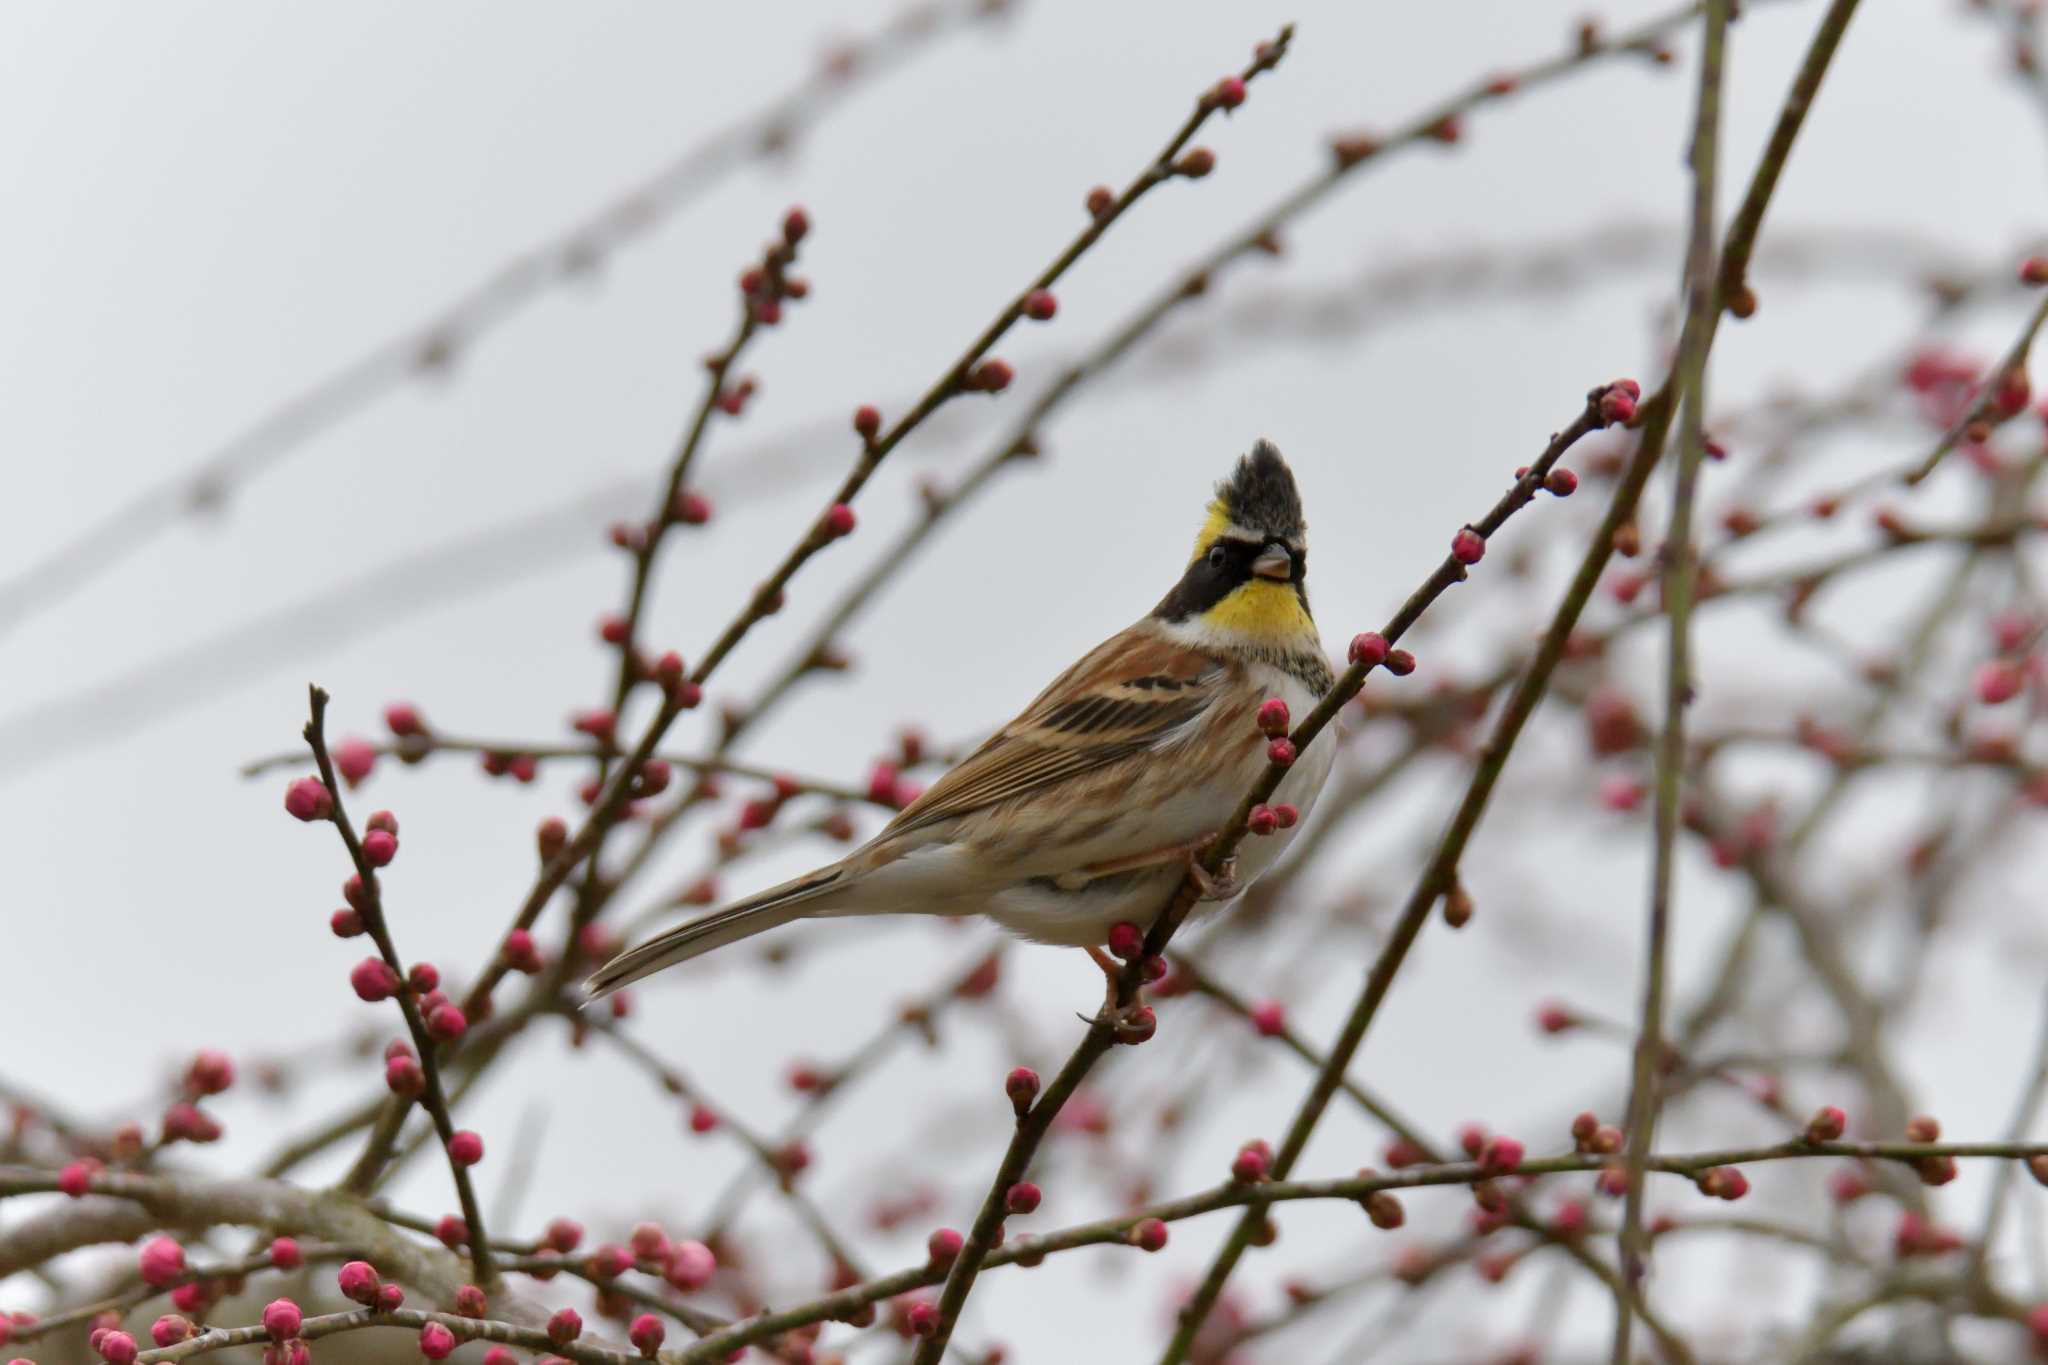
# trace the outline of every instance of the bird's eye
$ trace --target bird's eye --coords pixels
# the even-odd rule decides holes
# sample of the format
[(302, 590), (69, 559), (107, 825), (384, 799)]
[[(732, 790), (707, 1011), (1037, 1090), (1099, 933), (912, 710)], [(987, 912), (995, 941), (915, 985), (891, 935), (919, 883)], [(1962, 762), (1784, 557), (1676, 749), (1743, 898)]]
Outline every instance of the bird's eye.
[(1219, 570), (1224, 567), (1227, 557), (1226, 551), (1221, 544), (1212, 545), (1207, 557), (1207, 561), (1210, 568)]

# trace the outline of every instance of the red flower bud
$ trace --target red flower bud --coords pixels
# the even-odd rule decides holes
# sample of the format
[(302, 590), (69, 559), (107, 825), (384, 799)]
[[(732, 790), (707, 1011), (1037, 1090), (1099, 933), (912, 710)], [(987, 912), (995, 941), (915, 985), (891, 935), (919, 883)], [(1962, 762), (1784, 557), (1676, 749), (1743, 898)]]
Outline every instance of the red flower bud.
[(459, 1130), (448, 1140), (447, 1149), (452, 1161), (461, 1166), (472, 1166), (483, 1158), (483, 1142), (479, 1135), (469, 1130)]
[(380, 1281), (376, 1271), (368, 1262), (358, 1260), (345, 1263), (337, 1272), (337, 1286), (344, 1297), (366, 1306), (374, 1303)]
[(557, 1346), (565, 1346), (580, 1337), (583, 1327), (581, 1317), (574, 1309), (565, 1307), (556, 1311), (547, 1321), (545, 1330), (551, 1342)]
[(1052, 319), (1057, 311), (1057, 299), (1051, 291), (1046, 289), (1036, 289), (1026, 296), (1023, 306), (1024, 315), (1036, 321), (1046, 321)]
[(394, 859), (398, 848), (398, 840), (392, 832), (381, 829), (371, 829), (362, 837), (361, 846), (366, 860), (374, 867), (385, 867)]
[(1386, 661), (1389, 655), (1389, 648), (1386, 639), (1376, 632), (1366, 632), (1355, 636), (1349, 646), (1348, 657), (1351, 664), (1370, 668), (1378, 666)]
[(1022, 1117), (1029, 1109), (1040, 1089), (1040, 1079), (1037, 1073), (1030, 1068), (1018, 1067), (1009, 1072), (1005, 1082), (1005, 1090), (1018, 1116)]
[(1486, 540), (1470, 526), (1460, 529), (1454, 536), (1452, 543), (1452, 554), (1461, 563), (1467, 565), (1477, 564), (1483, 558), (1486, 547)]
[(1285, 1007), (1277, 1000), (1267, 999), (1252, 1005), (1248, 1012), (1248, 1017), (1256, 1032), (1265, 1037), (1278, 1037), (1286, 1031)]
[(959, 1254), (964, 1244), (964, 1238), (957, 1230), (943, 1226), (931, 1233), (927, 1241), (929, 1263), (936, 1267), (949, 1267)]
[(449, 1328), (439, 1322), (430, 1322), (420, 1329), (418, 1343), (419, 1351), (428, 1360), (444, 1360), (455, 1350), (457, 1343), (455, 1336)]
[(281, 1341), (298, 1335), (302, 1321), (302, 1314), (297, 1304), (288, 1298), (279, 1298), (268, 1304), (261, 1314), (261, 1324), (272, 1340)]
[(1827, 1142), (1841, 1138), (1846, 1130), (1846, 1113), (1839, 1107), (1830, 1105), (1820, 1108), (1810, 1120), (1806, 1128), (1806, 1138), (1816, 1142)]
[(182, 1246), (172, 1238), (160, 1236), (151, 1240), (142, 1247), (138, 1258), (139, 1272), (145, 1283), (157, 1288), (166, 1288), (185, 1273), (185, 1258)]
[(333, 809), (332, 795), (318, 778), (302, 777), (288, 784), (284, 800), (285, 809), (297, 819), (308, 822), (329, 818)]
[(1138, 955), (1143, 945), (1144, 933), (1135, 922), (1121, 921), (1112, 925), (1107, 935), (1107, 945), (1112, 955), (1122, 960), (1128, 960)]
[(364, 1001), (375, 1002), (390, 998), (398, 991), (400, 984), (398, 974), (380, 958), (365, 958), (351, 971), (350, 980), (355, 993)]
[(856, 409), (853, 419), (854, 430), (865, 440), (872, 441), (879, 432), (881, 425), (881, 414), (874, 405), (862, 405)]
[(660, 1320), (652, 1313), (642, 1313), (633, 1319), (628, 1332), (628, 1338), (644, 1357), (654, 1358), (665, 1338), (665, 1328)]
[(1519, 1169), (1525, 1154), (1524, 1146), (1519, 1140), (1504, 1136), (1496, 1136), (1487, 1141), (1478, 1158), (1481, 1169), (1492, 1175), (1510, 1174)]
[(1131, 1244), (1147, 1252), (1156, 1252), (1164, 1248), (1168, 1240), (1168, 1229), (1166, 1223), (1157, 1218), (1148, 1218), (1135, 1225), (1128, 1235)]
[(1286, 736), (1290, 728), (1289, 708), (1284, 700), (1276, 697), (1268, 699), (1261, 704), (1256, 714), (1256, 722), (1259, 732), (1270, 737)]

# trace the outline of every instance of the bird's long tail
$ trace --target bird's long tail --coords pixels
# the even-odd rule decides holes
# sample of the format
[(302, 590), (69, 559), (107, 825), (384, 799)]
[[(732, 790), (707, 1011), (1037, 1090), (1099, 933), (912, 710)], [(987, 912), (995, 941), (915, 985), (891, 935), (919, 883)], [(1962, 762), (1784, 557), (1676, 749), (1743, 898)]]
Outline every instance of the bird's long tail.
[(584, 984), (588, 998), (597, 1000), (639, 979), (702, 954), (806, 916), (818, 909), (808, 904), (836, 887), (846, 874), (837, 866), (818, 870), (682, 924), (624, 952), (597, 970)]

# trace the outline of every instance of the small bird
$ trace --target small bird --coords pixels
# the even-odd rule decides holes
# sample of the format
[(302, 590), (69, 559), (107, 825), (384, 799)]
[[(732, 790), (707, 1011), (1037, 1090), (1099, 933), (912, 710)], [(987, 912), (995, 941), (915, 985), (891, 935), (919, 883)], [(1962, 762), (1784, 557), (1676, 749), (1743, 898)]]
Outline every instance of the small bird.
[[(1210, 905), (1235, 896), (1279, 856), (1292, 832), (1250, 839), (1220, 877), (1207, 878), (1196, 861), (1269, 762), (1257, 711), (1272, 697), (1300, 716), (1333, 687), (1334, 676), (1307, 603), (1305, 521), (1294, 476), (1274, 445), (1261, 440), (1215, 491), (1182, 578), (1148, 615), (1096, 647), (1051, 683), (1023, 712), (926, 790), (865, 845), (836, 862), (680, 925), (618, 955), (589, 978), (593, 998), (730, 943), (805, 917), (896, 913), (987, 916), (1027, 940), (1096, 949), (1119, 921), (1149, 926), (1191, 867)], [(1326, 743), (1302, 751), (1273, 795), (1307, 817), (1328, 775), (1334, 747)]]

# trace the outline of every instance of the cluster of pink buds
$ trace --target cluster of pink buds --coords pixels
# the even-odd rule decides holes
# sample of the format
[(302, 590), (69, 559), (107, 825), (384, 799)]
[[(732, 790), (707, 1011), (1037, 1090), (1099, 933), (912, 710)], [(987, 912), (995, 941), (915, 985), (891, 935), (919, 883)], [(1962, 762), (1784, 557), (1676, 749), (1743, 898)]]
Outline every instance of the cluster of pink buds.
[(773, 326), (781, 320), (785, 301), (801, 300), (809, 295), (809, 282), (787, 274), (787, 269), (796, 259), (798, 245), (808, 232), (810, 225), (806, 210), (793, 206), (784, 216), (780, 240), (766, 247), (760, 264), (744, 271), (739, 278), (739, 286), (754, 321), (761, 326)]
[(166, 1144), (180, 1141), (203, 1144), (219, 1140), (224, 1130), (218, 1121), (194, 1104), (180, 1101), (167, 1106), (162, 1118), (161, 1139)]
[[(1254, 807), (1247, 817), (1247, 830), (1254, 835), (1262, 836), (1271, 835), (1277, 831), (1292, 828), (1299, 820), (1299, 808), (1287, 803), (1277, 803), (1270, 805), (1262, 804)], [(1284, 761), (1269, 751), (1269, 758), (1276, 762), (1291, 761), (1294, 748), (1288, 740), (1273, 740), (1272, 751), (1285, 747), (1287, 757)]]
[(1618, 1127), (1601, 1123), (1595, 1114), (1588, 1111), (1575, 1116), (1570, 1131), (1577, 1152), (1610, 1155), (1620, 1151), (1624, 1143), (1624, 1135)]
[(1747, 1178), (1738, 1168), (1731, 1166), (1719, 1166), (1710, 1168), (1696, 1176), (1696, 1184), (1703, 1194), (1729, 1201), (1739, 1200), (1747, 1194), (1750, 1187)]
[(486, 750), (479, 757), (481, 770), (488, 776), (494, 777), (509, 776), (521, 784), (530, 784), (537, 779), (539, 762), (530, 754), (492, 750)]
[(1626, 425), (1635, 417), (1641, 394), (1640, 384), (1631, 379), (1621, 379), (1611, 383), (1598, 392), (1594, 404), (1599, 426)]

